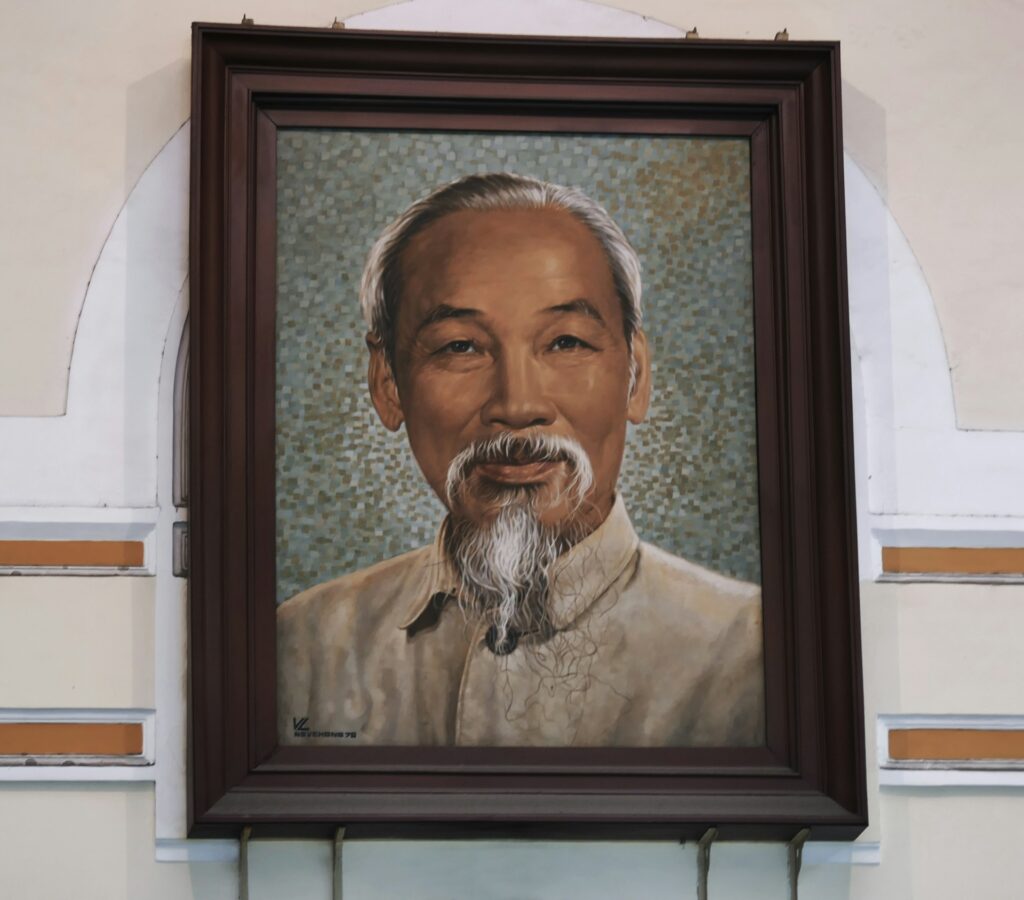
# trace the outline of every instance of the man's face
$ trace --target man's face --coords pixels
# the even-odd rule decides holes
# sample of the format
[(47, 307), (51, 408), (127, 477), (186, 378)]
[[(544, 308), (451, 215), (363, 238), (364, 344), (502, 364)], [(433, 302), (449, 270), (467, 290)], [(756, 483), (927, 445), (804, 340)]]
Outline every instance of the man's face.
[[(574, 438), (590, 457), (595, 481), (576, 518), (582, 524), (595, 528), (610, 511), (623, 453), (627, 421), (642, 421), (650, 394), (646, 341), (641, 332), (632, 337), (637, 380), (630, 391), (631, 352), (625, 337), (621, 305), (602, 246), (583, 224), (562, 210), (501, 210), (450, 213), (412, 238), (401, 259), (402, 296), (397, 314), (394, 373), (388, 368), (381, 345), (371, 339), (370, 390), (384, 425), (396, 430), (404, 420), (414, 455), (432, 488), (446, 505), (445, 479), (453, 458), (473, 442), (506, 433), (517, 435), (546, 434)], [(534, 505), (543, 524), (558, 525), (574, 515), (574, 502), (565, 490), (572, 476), (568, 462), (533, 462), (513, 459), (474, 466), (453, 514), (479, 524), (496, 514), (496, 497), (505, 490), (523, 486), (541, 501)]]

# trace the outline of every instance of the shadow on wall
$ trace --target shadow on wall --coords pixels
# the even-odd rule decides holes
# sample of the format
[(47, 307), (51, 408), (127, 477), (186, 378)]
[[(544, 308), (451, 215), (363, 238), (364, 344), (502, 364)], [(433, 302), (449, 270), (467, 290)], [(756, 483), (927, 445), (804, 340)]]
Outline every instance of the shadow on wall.
[(872, 98), (860, 91), (849, 82), (843, 79), (842, 85), (843, 127), (844, 150), (853, 158), (883, 199), (887, 198), (888, 179), (887, 140), (887, 121), (885, 109)]
[(188, 56), (184, 56), (171, 64), (155, 71), (130, 85), (126, 92), (125, 114), (126, 118), (125, 143), (124, 193), (126, 198), (146, 169), (170, 138), (190, 116), (190, 69)]

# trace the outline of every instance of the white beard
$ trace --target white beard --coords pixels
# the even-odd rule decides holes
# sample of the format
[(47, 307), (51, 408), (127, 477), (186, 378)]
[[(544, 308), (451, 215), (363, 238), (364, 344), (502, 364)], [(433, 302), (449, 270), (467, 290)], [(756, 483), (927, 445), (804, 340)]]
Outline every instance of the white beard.
[[(492, 440), (474, 443), (455, 458), (449, 468), (447, 484), (449, 504), (453, 506), (474, 464), (495, 461), (518, 454), (534, 459), (562, 459), (571, 467), (572, 476), (563, 491), (571, 496), (569, 524), (545, 525), (539, 520), (543, 509), (536, 509), (541, 492), (525, 487), (510, 487), (495, 493), (500, 509), (491, 522), (479, 525), (464, 519), (450, 522), (445, 538), (447, 552), (461, 580), (460, 601), (467, 612), (483, 612), (493, 627), (493, 646), (504, 647), (512, 631), (545, 635), (551, 632), (548, 601), (553, 567), (558, 557), (583, 536), (574, 516), (593, 483), (592, 466), (583, 448), (572, 438), (540, 435), (522, 438), (504, 434)], [(563, 499), (562, 495), (547, 501), (555, 505)]]

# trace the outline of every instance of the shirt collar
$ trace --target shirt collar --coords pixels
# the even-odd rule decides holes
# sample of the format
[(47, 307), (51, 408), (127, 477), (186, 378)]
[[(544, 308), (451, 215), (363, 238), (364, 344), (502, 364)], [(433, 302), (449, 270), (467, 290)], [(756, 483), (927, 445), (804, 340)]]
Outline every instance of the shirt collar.
[(407, 630), (420, 618), (436, 595), (454, 595), (458, 585), (458, 577), (446, 554), (444, 547), (445, 534), (448, 523), (447, 516), (438, 528), (435, 538), (426, 559), (427, 577), (422, 591), (416, 595), (399, 627)]
[[(559, 557), (555, 564), (549, 611), (552, 625), (559, 630), (566, 628), (593, 604), (621, 574), (635, 554), (639, 541), (628, 515), (621, 495), (619, 493), (608, 516), (596, 530)], [(437, 594), (455, 594), (458, 586), (458, 576), (443, 550), (447, 518), (440, 526), (427, 558), (427, 576), (423, 591), (417, 594), (400, 626), (407, 630), (419, 619)]]

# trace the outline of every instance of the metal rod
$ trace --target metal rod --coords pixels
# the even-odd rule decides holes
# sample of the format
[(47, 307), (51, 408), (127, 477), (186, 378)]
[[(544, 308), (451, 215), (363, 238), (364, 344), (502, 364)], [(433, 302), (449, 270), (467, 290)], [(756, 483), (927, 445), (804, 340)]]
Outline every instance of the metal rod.
[(333, 848), (333, 900), (342, 900), (343, 894), (343, 844), (345, 832), (345, 827), (338, 827), (335, 833)]
[(788, 844), (788, 868), (791, 900), (798, 900), (798, 883), (802, 862), (802, 854), (804, 845), (810, 832), (809, 828), (804, 828), (796, 834)]
[(239, 900), (248, 900), (249, 896), (248, 861), (249, 840), (251, 836), (252, 830), (251, 826), (245, 826), (242, 830), (240, 838), (239, 853)]
[(708, 880), (710, 864), (710, 855), (711, 845), (717, 837), (718, 830), (712, 827), (707, 830), (697, 843), (697, 894), (698, 900), (708, 900)]

